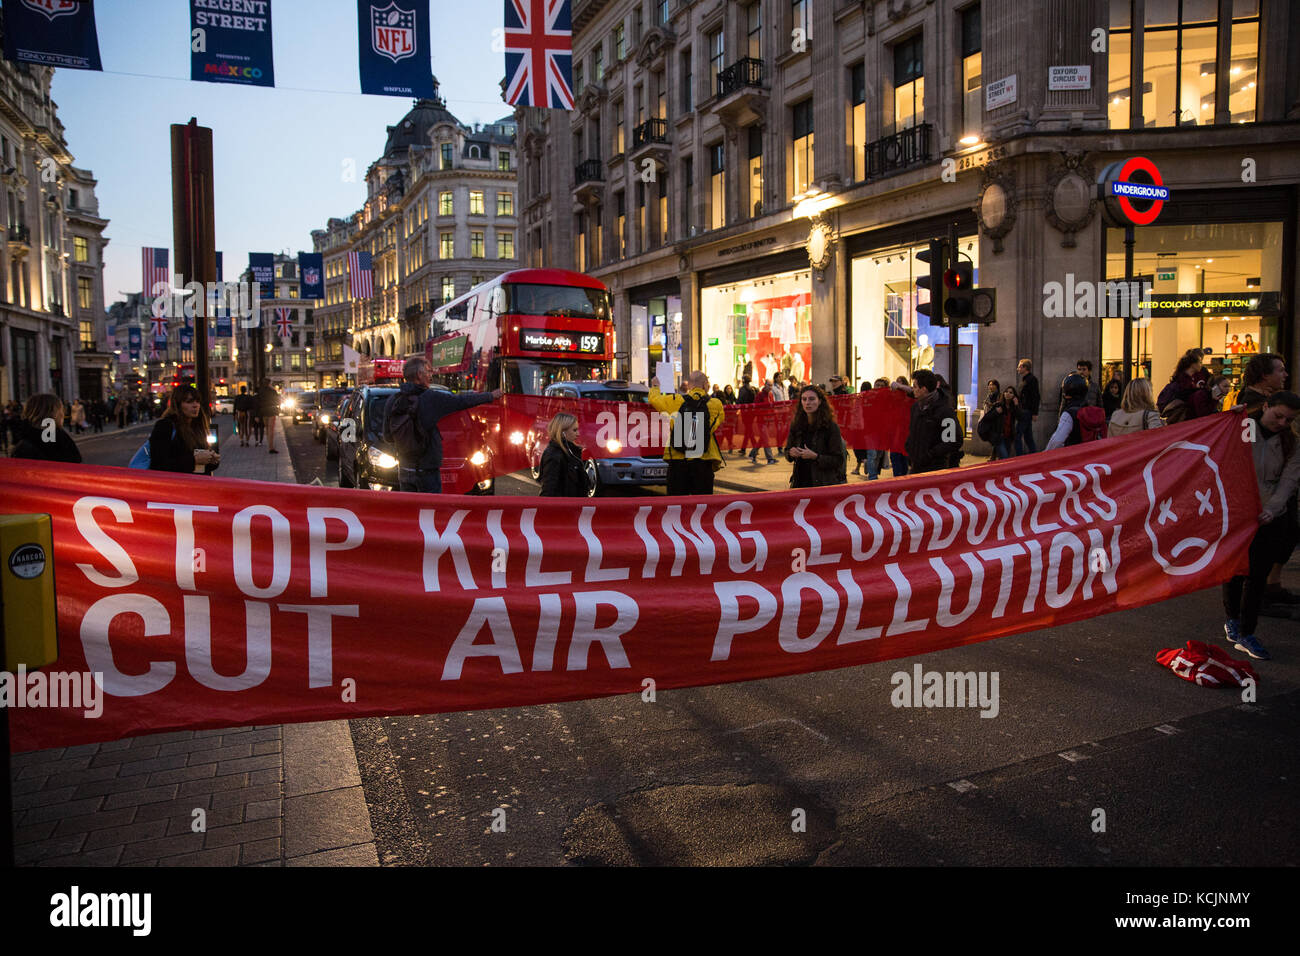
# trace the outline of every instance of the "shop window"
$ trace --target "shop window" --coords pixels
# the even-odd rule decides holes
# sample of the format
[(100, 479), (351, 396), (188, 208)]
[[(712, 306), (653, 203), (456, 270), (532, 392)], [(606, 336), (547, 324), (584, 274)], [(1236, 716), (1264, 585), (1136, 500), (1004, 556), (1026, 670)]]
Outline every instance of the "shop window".
[(983, 112), (982, 95), (981, 8), (977, 5), (962, 11), (962, 61), (963, 121), (961, 141), (962, 145), (973, 145), (982, 139)]
[(762, 43), (761, 2), (750, 3), (746, 9), (747, 47), (747, 56), (753, 59), (762, 59)]
[(763, 184), (762, 141), (762, 129), (757, 124), (748, 128), (748, 172), (749, 208), (753, 216), (758, 218), (762, 213)]
[(709, 68), (709, 89), (710, 95), (717, 96), (718, 86), (718, 75), (725, 66), (724, 60), (725, 50), (723, 30), (719, 29), (708, 34)]
[(767, 382), (778, 372), (807, 382), (830, 373), (812, 368), (811, 291), (810, 274), (807, 270), (745, 280), (726, 286), (704, 287), (700, 293), (701, 311), (700, 340), (704, 371), (712, 382), (737, 388), (747, 374), (756, 386)]
[(497, 209), (496, 213), (498, 217), (513, 215), (513, 192), (503, 190), (497, 192)]
[(924, 122), (924, 84), (922, 50), (922, 35), (918, 34), (894, 47), (894, 98), (891, 133), (897, 133)]
[(793, 118), (792, 130), (793, 142), (793, 174), (791, 184), (791, 198), (806, 192), (815, 177), (814, 164), (813, 100), (809, 99), (795, 105), (792, 110)]
[(853, 179), (856, 183), (865, 179), (866, 129), (865, 64), (861, 63), (852, 67), (850, 73), (851, 129), (850, 147)]
[(710, 229), (717, 229), (723, 227), (726, 223), (725, 196), (725, 161), (724, 144), (720, 143), (710, 147)]
[(483, 215), (485, 211), (484, 204), (484, 193), (480, 190), (471, 190), (469, 194), (469, 213), (472, 215)]

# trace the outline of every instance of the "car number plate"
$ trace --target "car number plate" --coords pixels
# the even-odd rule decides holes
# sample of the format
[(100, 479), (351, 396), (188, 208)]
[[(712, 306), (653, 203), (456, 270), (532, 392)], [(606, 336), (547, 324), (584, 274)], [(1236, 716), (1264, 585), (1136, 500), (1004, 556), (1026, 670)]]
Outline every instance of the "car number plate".
[(651, 467), (644, 470), (645, 477), (650, 478), (664, 478), (667, 474), (667, 468), (666, 467)]

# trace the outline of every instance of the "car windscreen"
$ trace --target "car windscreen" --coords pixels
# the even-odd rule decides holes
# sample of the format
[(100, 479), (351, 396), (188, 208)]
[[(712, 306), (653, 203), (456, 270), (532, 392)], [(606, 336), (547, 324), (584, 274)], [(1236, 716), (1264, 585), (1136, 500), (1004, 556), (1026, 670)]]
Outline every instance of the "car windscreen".
[(595, 400), (640, 403), (648, 403), (648, 393), (644, 392), (612, 389), (600, 389), (598, 390), (584, 390), (579, 393), (581, 398)]
[(347, 391), (324, 391), (319, 394), (319, 404), (322, 409), (332, 410), (337, 408), (342, 400), (347, 395)]
[(502, 361), (502, 388), (509, 394), (542, 395), (547, 387), (558, 382), (603, 380), (609, 377), (608, 364), (603, 362), (587, 362), (543, 361), (527, 359)]
[(301, 408), (310, 406), (316, 403), (318, 395), (316, 392), (303, 392), (298, 398), (298, 406)]
[(512, 314), (539, 316), (583, 317), (605, 319), (610, 318), (609, 297), (604, 290), (579, 287), (530, 284), (507, 284), (502, 286), (506, 294), (506, 312)]

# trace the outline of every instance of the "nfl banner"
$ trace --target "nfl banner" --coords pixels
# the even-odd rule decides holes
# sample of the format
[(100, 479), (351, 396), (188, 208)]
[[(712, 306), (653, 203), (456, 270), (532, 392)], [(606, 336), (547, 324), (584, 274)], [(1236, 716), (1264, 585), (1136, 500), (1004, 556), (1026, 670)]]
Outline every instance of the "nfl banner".
[[(191, 35), (194, 39), (191, 56), (191, 80), (272, 87), (274, 83), (271, 2), (221, 3), (216, 0), (191, 0)], [(228, 12), (232, 6), (242, 8), (237, 16)]]
[(128, 331), (128, 349), (131, 361), (138, 361), (142, 344), (142, 330), (137, 327), (131, 327)]
[(8, 60), (67, 69), (102, 70), (98, 45), (93, 0), (11, 0), (4, 4), (4, 53)]
[(300, 277), (300, 298), (310, 300), (320, 300), (324, 298), (323, 280), (323, 255), (318, 253), (300, 253), (298, 259)]
[(216, 320), (215, 333), (215, 338), (230, 338), (233, 334), (231, 317), (227, 314), (217, 316)]
[(430, 55), (429, 3), (415, 0), (391, 0), (385, 4), (382, 0), (358, 0), (358, 32), (360, 85), (363, 94), (415, 97), (434, 97), (434, 91)]
[(274, 279), (274, 258), (272, 253), (255, 253), (249, 252), (249, 266), (253, 280), (259, 284), (259, 296), (264, 299), (274, 298), (275, 294)]
[(183, 327), (179, 332), (179, 340), (182, 351), (188, 351), (192, 350), (193, 344), (193, 331), (188, 327)]
[(506, 77), (505, 101), (511, 105), (557, 108), (571, 110), (575, 108), (572, 86), (572, 36), (570, 0), (504, 0)]

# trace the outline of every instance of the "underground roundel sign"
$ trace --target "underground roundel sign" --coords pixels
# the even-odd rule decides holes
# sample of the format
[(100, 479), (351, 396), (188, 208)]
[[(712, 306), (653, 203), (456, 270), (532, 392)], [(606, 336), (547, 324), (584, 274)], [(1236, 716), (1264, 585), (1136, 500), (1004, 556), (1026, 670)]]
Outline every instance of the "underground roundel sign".
[(1171, 194), (1154, 162), (1147, 158), (1138, 156), (1109, 166), (1103, 171), (1101, 179), (1102, 196), (1113, 218), (1125, 224), (1149, 225), (1157, 219)]

